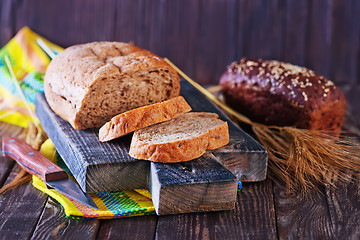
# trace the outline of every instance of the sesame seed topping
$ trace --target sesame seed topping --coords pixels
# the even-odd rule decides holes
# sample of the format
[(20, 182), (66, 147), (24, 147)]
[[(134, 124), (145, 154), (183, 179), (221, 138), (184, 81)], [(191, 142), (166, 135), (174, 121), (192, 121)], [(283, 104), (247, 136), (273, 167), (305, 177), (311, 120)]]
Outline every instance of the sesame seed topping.
[(305, 92), (302, 92), (303, 98), (304, 96), (304, 101), (308, 101), (308, 97)]
[(325, 84), (326, 87), (333, 86), (334, 86), (334, 83), (332, 81), (328, 80)]
[[(245, 58), (233, 63), (228, 66), (229, 75), (232, 74), (234, 79), (239, 78), (239, 75), (242, 75), (241, 80), (246, 83), (243, 87), (252, 88), (256, 88), (260, 90), (268, 90), (273, 94), (282, 94), (290, 99), (299, 106), (310, 100), (308, 91), (311, 91), (311, 97), (313, 98), (317, 96), (313, 94), (318, 92), (318, 97), (327, 97), (329, 93), (335, 88), (334, 83), (306, 68), (291, 64), (277, 61), (265, 61), (261, 60), (253, 61)], [(308, 88), (313, 88), (313, 90), (307, 89)]]

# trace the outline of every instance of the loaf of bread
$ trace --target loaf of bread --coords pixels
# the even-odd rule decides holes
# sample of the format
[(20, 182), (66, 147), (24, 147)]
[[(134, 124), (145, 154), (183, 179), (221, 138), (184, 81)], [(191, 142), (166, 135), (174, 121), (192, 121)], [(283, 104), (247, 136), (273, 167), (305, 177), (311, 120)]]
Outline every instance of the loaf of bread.
[(178, 97), (162, 102), (134, 109), (118, 115), (114, 117), (108, 122), (99, 129), (99, 141), (108, 141), (122, 136), (134, 131), (151, 125), (169, 120), (183, 113), (191, 111), (191, 108), (182, 96), (178, 96)]
[(198, 112), (191, 112), (182, 114), (171, 120), (144, 128), (135, 131), (132, 139), (129, 153), (132, 158), (142, 159), (157, 162), (181, 162), (191, 160), (199, 157), (204, 154), (206, 150), (212, 150), (228, 144), (229, 140), (228, 123), (218, 119), (218, 115), (214, 113)]
[(145, 50), (131, 44), (116, 42), (93, 42), (67, 48), (53, 59), (47, 69), (44, 80), (44, 89), (46, 98), (52, 110), (72, 125), (76, 129), (82, 129), (100, 127), (116, 115), (135, 108), (167, 100), (178, 96), (180, 88), (178, 74), (163, 59)]
[(290, 64), (277, 61), (266, 61), (260, 60), (254, 61), (246, 59), (242, 59), (241, 61), (233, 62), (227, 69), (220, 79), (220, 83), (225, 100), (228, 105), (247, 116), (253, 121), (269, 125), (286, 126), (293, 126), (300, 128), (315, 130), (332, 130), (336, 135), (340, 132), (342, 125), (346, 108), (346, 101), (344, 96), (340, 89), (334, 85), (334, 83), (306, 68)]

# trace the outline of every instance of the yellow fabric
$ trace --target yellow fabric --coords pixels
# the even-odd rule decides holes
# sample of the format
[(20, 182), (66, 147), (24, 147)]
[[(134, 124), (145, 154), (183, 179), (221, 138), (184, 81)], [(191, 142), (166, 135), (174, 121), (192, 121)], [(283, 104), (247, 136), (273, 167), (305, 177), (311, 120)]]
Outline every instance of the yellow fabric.
[[(33, 121), (25, 105), (26, 104), (30, 106), (30, 108), (34, 110), (34, 103), (30, 101), (25, 102), (19, 98), (18, 92), (16, 97), (16, 94), (10, 93), (8, 87), (14, 84), (4, 59), (6, 55), (10, 59), (11, 66), (20, 85), (26, 79), (32, 83), (32, 78), (41, 82), (41, 74), (45, 73), (47, 67), (51, 60), (43, 50), (38, 45), (36, 41), (38, 39), (42, 39), (53, 51), (58, 52), (62, 51), (62, 48), (50, 42), (44, 38), (30, 30), (28, 27), (23, 27), (0, 51), (0, 117), (0, 121), (6, 122), (26, 128), (29, 122)], [(37, 89), (32, 89), (28, 85), (26, 89), (22, 88), (23, 90), (33, 91), (35, 94)], [(35, 80), (33, 84), (39, 84)], [(27, 95), (25, 91), (24, 95)], [(39, 121), (36, 118), (35, 121)]]
[[(0, 121), (20, 126), (20, 127), (27, 128), (29, 123), (29, 122), (33, 121), (32, 117), (29, 114), (23, 101), (17, 97), (8, 92), (4, 87), (0, 86), (0, 102), (2, 105), (0, 112)], [(34, 104), (30, 103), (27, 103), (34, 112), (34, 108), (35, 110)], [(39, 122), (37, 118), (36, 117), (35, 121)]]

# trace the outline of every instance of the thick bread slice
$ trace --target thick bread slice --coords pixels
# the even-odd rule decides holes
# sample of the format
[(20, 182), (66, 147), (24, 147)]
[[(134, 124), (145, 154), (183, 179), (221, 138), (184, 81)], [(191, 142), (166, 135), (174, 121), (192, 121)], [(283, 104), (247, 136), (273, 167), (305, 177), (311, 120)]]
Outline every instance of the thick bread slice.
[(111, 140), (120, 137), (136, 130), (142, 128), (169, 120), (183, 113), (191, 111), (191, 107), (190, 107), (182, 96), (178, 96), (178, 97), (159, 103), (154, 104), (134, 109), (118, 115), (114, 117), (108, 122), (100, 128), (99, 133), (99, 140), (103, 142)]
[(82, 129), (100, 127), (110, 120), (114, 116), (132, 109), (167, 100), (179, 96), (179, 78), (175, 70), (168, 65), (163, 59), (150, 52), (130, 44), (117, 42), (93, 42), (69, 47), (57, 55), (48, 66), (44, 79), (44, 90), (46, 98), (52, 110), (72, 125), (76, 129)]
[(218, 115), (214, 113), (198, 112), (191, 112), (189, 113), (185, 113), (169, 121), (161, 123), (137, 130), (134, 134), (132, 140), (129, 153), (131, 157), (148, 160), (156, 162), (181, 162), (191, 160), (199, 157), (204, 154), (206, 150), (212, 150), (225, 145), (229, 142), (228, 123), (218, 119)]

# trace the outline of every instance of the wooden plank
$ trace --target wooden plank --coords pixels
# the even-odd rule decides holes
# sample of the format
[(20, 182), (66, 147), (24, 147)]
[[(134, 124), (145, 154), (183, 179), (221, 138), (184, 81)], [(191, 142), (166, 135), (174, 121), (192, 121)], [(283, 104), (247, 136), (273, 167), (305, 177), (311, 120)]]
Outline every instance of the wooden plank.
[(234, 211), (224, 211), (215, 213), (215, 219), (214, 223), (215, 227), (215, 239), (277, 239), (276, 218), (273, 195), (272, 181), (268, 179), (258, 183), (244, 183), (243, 188), (238, 194), (238, 198)]
[(144, 16), (147, 16), (147, 21), (144, 21), (149, 23), (148, 30), (148, 40), (147, 38), (148, 45), (148, 49), (153, 52), (159, 55), (164, 57), (164, 51), (166, 47), (163, 41), (158, 41), (168, 34), (172, 34), (170, 32), (166, 33), (165, 24), (166, 9), (167, 1), (160, 0), (146, 1), (143, 2), (147, 4), (144, 5), (145, 11)]
[[(251, 182), (262, 181), (266, 179), (267, 169), (267, 160), (268, 156), (266, 151), (262, 151), (258, 149), (252, 145), (248, 145), (244, 138), (242, 138), (240, 134), (238, 135), (232, 134), (236, 136), (230, 139), (229, 144), (225, 146), (212, 151), (213, 154), (219, 162), (220, 162), (236, 176), (240, 181), (245, 182)], [(235, 133), (239, 133), (234, 129), (232, 132)]]
[(149, 162), (131, 158), (128, 154), (130, 143), (130, 137), (125, 137), (114, 141), (102, 143), (98, 140), (98, 129), (78, 130), (73, 129), (70, 124), (59, 117), (51, 110), (46, 101), (44, 94), (39, 94), (36, 103), (36, 113), (44, 130), (52, 141), (60, 155), (72, 173), (82, 189), (87, 192), (116, 191), (128, 189), (146, 188), (149, 170)]
[(181, 69), (185, 70), (188, 75), (193, 78), (195, 77), (195, 67), (196, 63), (194, 60), (194, 54), (196, 50), (195, 42), (198, 34), (197, 28), (199, 19), (200, 1), (189, 0), (175, 1), (169, 1), (157, 0), (157, 6), (159, 6), (161, 13), (161, 17), (157, 17), (153, 29), (157, 28), (161, 30), (157, 31), (151, 32), (151, 40), (153, 48), (160, 56), (169, 58), (173, 62)]
[(50, 197), (46, 204), (43, 212), (41, 216), (31, 237), (31, 239), (73, 239), (75, 235), (77, 239), (95, 239), (97, 234), (100, 223), (100, 221), (95, 219), (87, 220), (75, 220), (67, 218), (66, 217), (63, 207), (57, 202)]
[(136, 45), (142, 44), (138, 40), (143, 33), (141, 30), (143, 19), (142, 9), (139, 5), (139, 1), (132, 1), (127, 0), (123, 1), (116, 1), (116, 3), (113, 7), (114, 11), (116, 11), (116, 15), (114, 20), (115, 28), (113, 29), (114, 33), (114, 39), (117, 41), (132, 42)]
[(194, 212), (228, 210), (233, 209), (235, 205), (238, 182), (237, 178), (228, 170), (224, 167), (209, 153), (207, 153), (197, 159), (187, 162), (169, 164), (157, 163), (151, 163), (150, 190), (155, 210), (158, 215), (164, 215)]
[(106, 40), (114, 40), (114, 32), (116, 21), (116, 12), (114, 7), (117, 1), (106, 1), (86, 0), (55, 2), (51, 3), (46, 0), (39, 0), (35, 1), (16, 1), (14, 8), (14, 24), (17, 32), (22, 26), (29, 26), (31, 29), (63, 47), (67, 47), (71, 45), (93, 41)]
[[(358, 83), (357, 83), (347, 87), (351, 89), (345, 89), (344, 93), (348, 104), (347, 109), (351, 109), (353, 118), (357, 119), (358, 122), (360, 122), (360, 108), (358, 104), (359, 104), (360, 100), (360, 79), (359, 81)], [(360, 60), (359, 63), (359, 67), (358, 67), (360, 70)], [(359, 55), (359, 60), (360, 58), (360, 53)], [(359, 74), (360, 76), (360, 72), (359, 70)], [(359, 76), (358, 78), (359, 80), (360, 78)]]
[(155, 239), (277, 239), (275, 211), (274, 207), (272, 182), (269, 180), (257, 183), (245, 183), (242, 190), (237, 194), (238, 198), (234, 210), (230, 211), (226, 211), (203, 213), (198, 213), (162, 216), (158, 217), (158, 222)]
[[(325, 188), (329, 210), (331, 222), (334, 229), (335, 234), (335, 238), (340, 239), (360, 239), (360, 225), (358, 224), (360, 221), (360, 180), (358, 176), (357, 180), (351, 182), (345, 183), (335, 183), (336, 189), (333, 189), (327, 186)], [(348, 108), (345, 117), (344, 128), (350, 136), (351, 141), (355, 143), (360, 144), (360, 121), (356, 121), (352, 113)]]
[[(15, 161), (9, 158), (3, 157), (2, 153), (1, 152), (0, 161), (0, 188), (2, 187), (6, 180), (14, 165), (15, 165)], [(23, 132), (23, 128), (13, 125), (2, 122), (0, 122), (0, 141), (4, 135), (5, 136), (18, 137)], [(0, 150), (2, 150), (2, 146), (0, 144)]]
[(308, 1), (286, 0), (286, 11), (285, 20), (286, 24), (284, 40), (285, 45), (284, 58), (283, 56), (284, 61), (292, 63), (297, 65), (304, 66), (305, 60), (305, 51), (307, 31), (308, 7)]
[(0, 34), (0, 47), (4, 46), (15, 34), (15, 28), (14, 30), (15, 20), (15, 16), (14, 12), (16, 8), (16, 4), (15, 1), (9, 0), (4, 0), (0, 2), (0, 27), (1, 25)]
[(359, 36), (360, 32), (360, 2), (355, 0), (345, 1), (334, 0), (332, 4), (331, 27), (332, 25), (331, 33), (330, 54), (331, 52), (329, 63), (330, 69), (329, 74), (329, 78), (341, 87), (349, 103), (353, 105), (355, 114), (359, 120), (360, 118), (360, 109), (358, 106), (360, 99), (359, 90), (360, 92), (360, 72), (359, 68), (360, 64), (360, 46), (360, 40)]
[[(197, 1), (199, 5), (197, 15), (197, 22), (194, 26), (197, 32), (197, 35), (193, 43), (195, 46), (193, 54), (194, 54), (194, 71), (195, 69), (194, 79), (201, 84), (208, 83), (213, 84), (217, 84), (221, 75), (225, 70), (227, 65), (235, 58), (235, 52), (234, 50), (237, 43), (234, 41), (235, 37), (235, 33), (232, 27), (228, 27), (233, 25), (233, 19), (235, 19), (236, 13), (236, 1), (231, 0), (225, 1), (210, 0), (206, 1)], [(210, 72), (209, 69), (213, 69)]]
[(2, 156), (0, 158), (0, 188), (2, 187), (11, 171), (15, 164), (15, 161), (11, 160), (13, 159), (6, 158)]
[(155, 240), (165, 240), (170, 239), (174, 240), (191, 239), (210, 239), (208, 240), (215, 239), (214, 232), (215, 234), (215, 221), (213, 211), (208, 213), (198, 213), (184, 214), (164, 216), (159, 217), (155, 235)]
[(359, 226), (360, 218), (360, 180), (355, 181), (347, 183), (337, 184), (337, 189), (331, 189), (328, 187), (326, 187), (326, 191), (327, 199), (329, 206), (330, 217), (331, 221), (331, 225), (334, 230), (334, 239), (360, 239), (360, 224)]
[(230, 141), (228, 145), (213, 151), (214, 156), (226, 167), (231, 171), (242, 181), (260, 181), (266, 179), (267, 167), (267, 153), (263, 146), (261, 145), (250, 136), (237, 126), (216, 106), (208, 99), (205, 97), (197, 90), (188, 83), (182, 80), (181, 85), (181, 94), (190, 105), (194, 111), (204, 111), (217, 113), (220, 119), (228, 122), (229, 128)]
[[(47, 195), (44, 193), (36, 189), (32, 185), (30, 181), (18, 187), (10, 190), (0, 195), (0, 239), (28, 239), (30, 238), (43, 209), (47, 199)], [(17, 175), (20, 170), (20, 166), (16, 166), (11, 172), (5, 184), (9, 183)]]
[(284, 5), (279, 1), (271, 1), (255, 0), (251, 1), (244, 0), (238, 1), (237, 12), (237, 24), (234, 28), (234, 30), (237, 34), (237, 60), (243, 57), (254, 59), (262, 58), (263, 59), (276, 59), (280, 60), (282, 55), (284, 30), (284, 20), (285, 16)]
[[(297, 192), (292, 192), (288, 193), (284, 186), (274, 184), (274, 197), (276, 213), (278, 234), (280, 239), (335, 239), (334, 230), (331, 222), (332, 220), (329, 215), (328, 206), (324, 192), (317, 194), (314, 190), (308, 198), (304, 198)], [(323, 187), (319, 186), (322, 191)]]
[(342, 130), (344, 131), (344, 134), (349, 135), (351, 140), (352, 141), (358, 144), (360, 144), (360, 118), (356, 118), (353, 111), (352, 112), (353, 107), (349, 104), (347, 107), (345, 114), (343, 126)]
[(308, 16), (309, 20), (308, 29), (306, 48), (306, 61), (305, 66), (309, 68), (326, 77), (330, 76), (329, 75), (330, 44), (331, 36), (331, 18), (332, 8), (331, 1), (327, 0), (319, 0), (315, 1), (309, 1), (308, 12), (309, 10)]
[(237, 43), (234, 49), (236, 53), (236, 59), (233, 60), (239, 60), (243, 57), (247, 57), (246, 55), (245, 40), (246, 42), (245, 34), (246, 34), (245, 30), (247, 26), (247, 22), (246, 19), (248, 19), (250, 14), (251, 13), (246, 10), (246, 6), (245, 4), (250, 1), (242, 0), (238, 0), (236, 6), (236, 10), (237, 16), (234, 21), (233, 31), (236, 33), (236, 43)]
[[(286, 14), (284, 0), (278, 0), (276, 1), (270, 1), (271, 5), (267, 8), (267, 12), (265, 22), (270, 22), (270, 27), (265, 27), (264, 31), (266, 31), (266, 35), (270, 36), (266, 39), (264, 41), (267, 46), (268, 53), (261, 56), (268, 59), (283, 60), (284, 53), (285, 37), (284, 38), (285, 32), (285, 20)], [(263, 44), (260, 41), (259, 45)]]
[(348, 88), (354, 87), (355, 83), (359, 76), (357, 66), (359, 48), (360, 18), (360, 2), (356, 0), (345, 1), (337, 0), (332, 1), (332, 15), (331, 22), (332, 26), (331, 39), (331, 45), (330, 52), (331, 50), (330, 69), (330, 79), (339, 85), (343, 86), (349, 84)]
[(153, 215), (151, 216), (144, 216), (125, 218), (120, 219), (102, 220), (100, 228), (96, 239), (133, 239), (150, 240), (154, 239), (157, 221), (157, 215)]
[[(153, 20), (152, 17), (154, 10), (153, 6), (156, 7), (155, 1), (138, 0), (137, 11), (138, 15), (134, 15), (134, 21), (136, 21), (140, 20), (139, 28), (137, 28), (140, 34), (137, 35), (136, 42), (140, 47), (151, 50), (150, 49), (151, 25)], [(152, 52), (156, 49), (151, 49)]]

